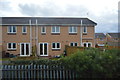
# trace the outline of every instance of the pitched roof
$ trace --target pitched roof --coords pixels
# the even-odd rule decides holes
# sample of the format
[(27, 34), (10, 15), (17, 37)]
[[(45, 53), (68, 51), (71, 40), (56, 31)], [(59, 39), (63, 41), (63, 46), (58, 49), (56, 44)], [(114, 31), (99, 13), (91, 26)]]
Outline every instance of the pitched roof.
[(120, 33), (108, 33), (108, 35), (109, 35), (113, 38), (120, 38)]
[(36, 20), (37, 20), (37, 24), (40, 25), (52, 25), (50, 24), (58, 25), (59, 24), (60, 25), (65, 24), (69, 25), (67, 24), (81, 24), (81, 19), (82, 21), (83, 26), (84, 24), (89, 25), (97, 25), (97, 23), (96, 23), (91, 20), (87, 18), (77, 18), (63, 17), (2, 17), (2, 25), (7, 25), (11, 24), (12, 26), (12, 24), (16, 25), (21, 24), (29, 25), (29, 23), (30, 25), (29, 20), (31, 20), (31, 24), (34, 25), (36, 24)]
[(106, 37), (104, 33), (95, 33), (95, 38), (105, 38)]

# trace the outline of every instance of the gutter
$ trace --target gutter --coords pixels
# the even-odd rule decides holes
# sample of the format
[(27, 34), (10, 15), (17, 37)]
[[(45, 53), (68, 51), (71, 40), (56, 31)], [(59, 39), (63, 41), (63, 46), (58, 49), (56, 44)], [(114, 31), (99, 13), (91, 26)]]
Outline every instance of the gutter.
[(30, 30), (30, 54), (32, 54), (32, 28), (31, 23), (31, 19), (29, 20)]
[(38, 56), (38, 29), (37, 20), (36, 18), (36, 23), (35, 32), (36, 32), (35, 36), (36, 48), (36, 53)]
[(81, 34), (80, 38), (81, 48), (82, 46), (82, 26), (83, 24), (81, 19), (81, 28), (80, 26), (81, 29), (80, 30)]

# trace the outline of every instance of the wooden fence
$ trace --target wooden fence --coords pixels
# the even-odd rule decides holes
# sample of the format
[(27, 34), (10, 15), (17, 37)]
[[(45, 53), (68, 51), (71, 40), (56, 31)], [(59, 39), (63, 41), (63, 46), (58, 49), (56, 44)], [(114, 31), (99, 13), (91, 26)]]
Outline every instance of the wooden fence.
[(67, 70), (63, 67), (61, 66), (57, 66), (56, 64), (56, 66), (40, 65), (3, 65), (1, 66), (2, 70), (2, 80), (6, 79), (10, 79), (14, 80), (15, 79), (19, 80), (23, 79), (30, 80), (73, 80), (77, 79), (77, 77), (75, 73), (71, 70)]

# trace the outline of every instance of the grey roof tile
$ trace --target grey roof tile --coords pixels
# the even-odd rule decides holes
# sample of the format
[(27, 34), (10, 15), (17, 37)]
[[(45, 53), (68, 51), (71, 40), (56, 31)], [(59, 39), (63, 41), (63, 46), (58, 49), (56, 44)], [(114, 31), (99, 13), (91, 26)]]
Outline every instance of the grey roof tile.
[(29, 21), (30, 19), (32, 24), (36, 24), (36, 19), (37, 21), (37, 23), (42, 25), (43, 24), (81, 24), (81, 19), (83, 23), (84, 24), (97, 25), (97, 23), (96, 23), (91, 20), (87, 18), (76, 18), (62, 17), (2, 17), (2, 22), (3, 26), (5, 24), (17, 24), (15, 25), (20, 24), (29, 24)]
[(116, 38), (120, 38), (120, 33), (108, 33), (111, 37)]
[(103, 33), (95, 33), (95, 38), (106, 38), (105, 34)]

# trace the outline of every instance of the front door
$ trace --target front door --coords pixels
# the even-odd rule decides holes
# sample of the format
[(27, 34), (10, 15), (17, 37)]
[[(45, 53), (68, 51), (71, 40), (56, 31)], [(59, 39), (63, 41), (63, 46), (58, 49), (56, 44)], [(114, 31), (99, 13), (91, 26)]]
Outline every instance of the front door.
[(28, 43), (20, 43), (20, 56), (30, 56), (30, 44)]
[(40, 56), (48, 56), (48, 43), (39, 43), (39, 50)]

